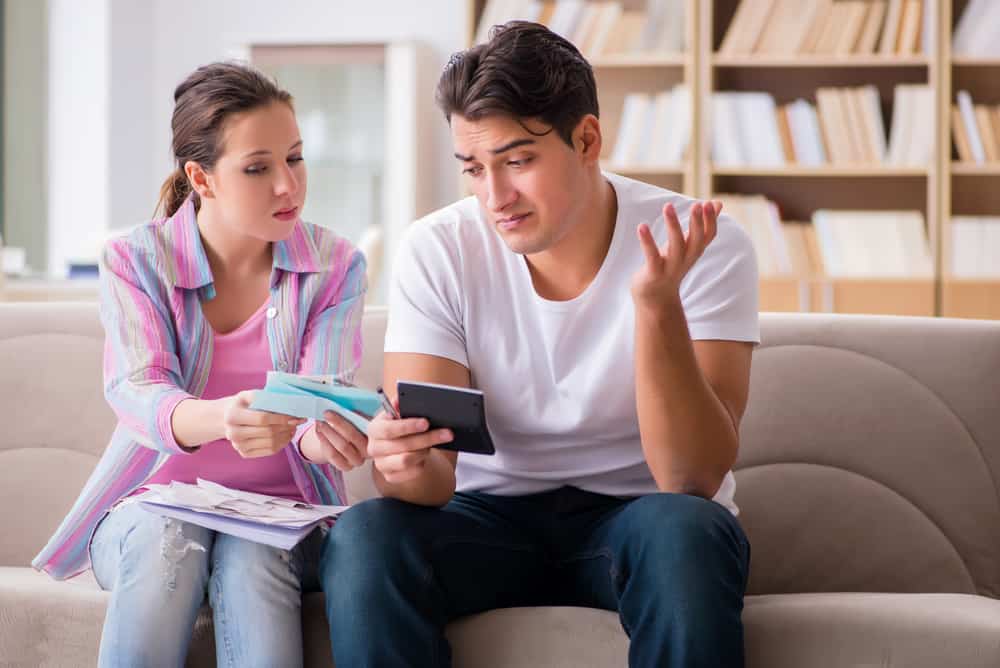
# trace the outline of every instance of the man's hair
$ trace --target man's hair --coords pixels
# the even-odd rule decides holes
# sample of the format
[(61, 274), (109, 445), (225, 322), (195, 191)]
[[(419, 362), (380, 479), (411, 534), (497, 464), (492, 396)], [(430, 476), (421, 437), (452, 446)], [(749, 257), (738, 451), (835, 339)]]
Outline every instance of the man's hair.
[(471, 121), (497, 115), (507, 116), (517, 120), (533, 118), (540, 120), (554, 129), (565, 142), (572, 147), (572, 131), (583, 117), (589, 114), (599, 116), (596, 84), (591, 66), (572, 43), (540, 24), (523, 21), (512, 21), (492, 28), (488, 42), (454, 54), (444, 69), (437, 86), (436, 101), (450, 124), (453, 113)]

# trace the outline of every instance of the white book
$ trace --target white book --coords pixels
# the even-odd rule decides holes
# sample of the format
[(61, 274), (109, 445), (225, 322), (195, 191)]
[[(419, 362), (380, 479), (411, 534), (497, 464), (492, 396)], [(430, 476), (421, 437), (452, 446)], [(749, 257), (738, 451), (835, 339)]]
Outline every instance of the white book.
[(911, 94), (912, 101), (910, 111), (913, 117), (912, 124), (911, 139), (909, 143), (908, 158), (909, 164), (924, 166), (929, 164), (933, 158), (936, 127), (934, 106), (935, 102), (934, 91), (927, 85), (914, 85)]
[(686, 0), (665, 0), (667, 10), (659, 37), (654, 48), (656, 52), (667, 54), (678, 54), (686, 51), (686, 12), (685, 8)]
[(908, 164), (908, 155), (909, 147), (907, 143), (911, 141), (913, 117), (912, 109), (916, 99), (912, 94), (912, 86), (899, 84), (894, 87), (894, 100), (887, 158), (887, 164), (896, 165), (903, 165)]
[(647, 124), (647, 114), (652, 104), (650, 96), (642, 93), (630, 93), (625, 96), (618, 132), (611, 158), (612, 165), (619, 167), (629, 166), (637, 152), (638, 145), (642, 139), (642, 133)]
[(938, 0), (923, 0), (922, 23), (921, 28), (920, 41), (922, 53), (929, 58), (933, 57), (936, 47), (937, 42), (936, 29), (937, 5)]
[(996, 0), (969, 0), (957, 22), (952, 39), (952, 50), (955, 55), (972, 55), (970, 49), (973, 35), (979, 25), (987, 18), (987, 14), (990, 10), (988, 6)]
[(746, 164), (759, 167), (783, 166), (785, 162), (777, 121), (776, 105), (772, 95), (765, 92), (745, 92), (734, 95), (738, 117), (738, 125), (742, 140), (740, 144), (748, 150), (744, 156)]
[(985, 153), (975, 116), (974, 105), (970, 93), (966, 90), (960, 90), (957, 94), (957, 101), (958, 105), (969, 142), (971, 152), (974, 160), (977, 164), (981, 164), (985, 163)]
[(817, 113), (815, 107), (804, 99), (798, 99), (787, 106), (787, 115), (796, 161), (803, 166), (820, 166), (828, 163)]
[(715, 92), (712, 96), (712, 119), (711, 128), (713, 161), (719, 166), (741, 166), (745, 165), (747, 153), (743, 148), (737, 118), (735, 93), (727, 92)]
[(682, 84), (674, 87), (671, 92), (672, 99), (670, 108), (672, 113), (667, 142), (663, 149), (665, 158), (669, 164), (676, 165), (682, 164), (691, 138), (692, 112), (692, 102), (690, 88)]
[(651, 167), (665, 167), (674, 165), (668, 159), (665, 150), (675, 117), (672, 91), (668, 90), (659, 93), (653, 98), (652, 109), (652, 131), (644, 143), (646, 147), (639, 162), (644, 165)]
[(592, 39), (592, 40), (583, 54), (587, 59), (593, 59), (600, 56), (603, 52), (615, 25), (618, 23), (624, 11), (622, 4), (619, 2), (610, 2), (604, 5), (601, 16), (598, 20)]
[(886, 161), (887, 147), (885, 129), (881, 108), (880, 98), (877, 86), (869, 85), (860, 88), (858, 92), (867, 121), (865, 125), (869, 145), (874, 151), (876, 161), (881, 162)]
[(968, 44), (968, 55), (987, 56), (1000, 54), (1000, 45), (996, 44), (1000, 36), (1000, 8), (994, 0), (989, 5), (982, 19), (975, 23)]
[(574, 35), (578, 24), (586, 8), (586, 0), (558, 0), (548, 26), (551, 31), (567, 39), (571, 39)]
[(779, 210), (776, 203), (766, 198), (766, 218), (765, 222), (768, 228), (769, 236), (774, 254), (776, 272), (782, 275), (790, 275), (794, 273), (791, 252), (782, 224)]
[(915, 210), (908, 212), (898, 212), (896, 219), (897, 232), (903, 252), (904, 264), (904, 277), (933, 278), (933, 265), (923, 215)]

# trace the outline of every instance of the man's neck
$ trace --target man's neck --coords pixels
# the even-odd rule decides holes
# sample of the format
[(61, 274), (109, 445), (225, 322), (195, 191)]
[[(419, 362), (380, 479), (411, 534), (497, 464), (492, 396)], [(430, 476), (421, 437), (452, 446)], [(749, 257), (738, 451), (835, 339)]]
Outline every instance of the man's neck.
[(617, 213), (617, 198), (614, 188), (599, 171), (595, 170), (594, 185), (589, 190), (591, 195), (580, 209), (583, 213), (579, 221), (567, 235), (552, 247), (542, 252), (525, 257), (536, 292), (543, 298), (555, 301), (568, 301), (582, 294), (595, 278), (604, 262), (610, 247), (614, 232)]

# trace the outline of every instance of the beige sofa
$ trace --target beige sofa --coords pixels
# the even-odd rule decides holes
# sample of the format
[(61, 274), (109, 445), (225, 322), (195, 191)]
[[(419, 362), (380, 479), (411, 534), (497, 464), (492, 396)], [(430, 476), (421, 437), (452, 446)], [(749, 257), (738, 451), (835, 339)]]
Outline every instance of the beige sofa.
[[(996, 481), (1000, 466), (1000, 322), (821, 316), (767, 315), (762, 319), (764, 344), (755, 353), (750, 407), (743, 426), (737, 498), (753, 547), (752, 574), (745, 612), (747, 665), (753, 668), (849, 667), (1000, 667), (1000, 500)], [(65, 512), (99, 456), (113, 423), (100, 391), (101, 330), (93, 304), (0, 304), (0, 666), (93, 666), (107, 597), (90, 580), (60, 584), (26, 567)], [(627, 641), (613, 613), (573, 608), (502, 609), (459, 621), (449, 628), (457, 666), (469, 668), (625, 666)], [(329, 665), (330, 655), (320, 594), (305, 600), (307, 665)], [(370, 386), (377, 383), (384, 312), (370, 311), (365, 321), (367, 350), (360, 381)], [(190, 664), (211, 666), (214, 650), (207, 611), (198, 623)], [(371, 493), (364, 476), (352, 476), (352, 493), (358, 497)]]

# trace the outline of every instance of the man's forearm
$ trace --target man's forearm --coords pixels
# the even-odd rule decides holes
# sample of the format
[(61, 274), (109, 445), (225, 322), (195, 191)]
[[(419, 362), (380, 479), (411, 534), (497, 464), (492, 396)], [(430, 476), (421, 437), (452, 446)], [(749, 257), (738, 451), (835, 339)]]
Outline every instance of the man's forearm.
[(373, 466), (372, 473), (376, 487), (384, 497), (393, 498), (420, 505), (440, 507), (449, 502), (454, 494), (456, 486), (455, 467), (441, 450), (432, 449), (422, 472), (418, 477), (402, 483), (391, 483)]
[(681, 302), (677, 301), (656, 309), (637, 308), (635, 354), (637, 407), (642, 445), (647, 463), (661, 491), (687, 493), (708, 498), (713, 497), (735, 459), (738, 443), (738, 435), (733, 417), (706, 380), (698, 365)]

